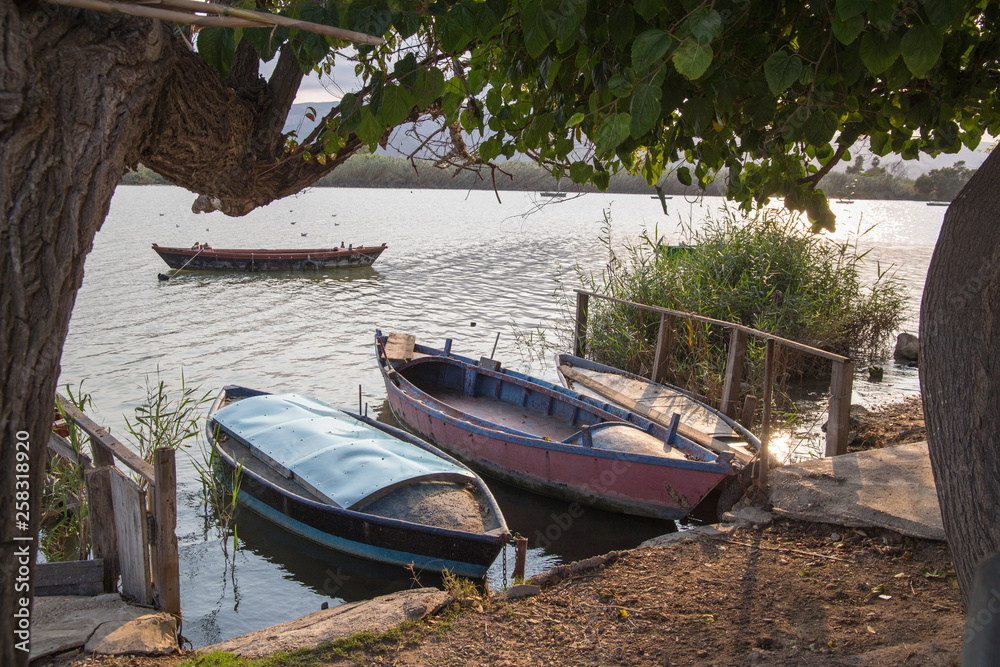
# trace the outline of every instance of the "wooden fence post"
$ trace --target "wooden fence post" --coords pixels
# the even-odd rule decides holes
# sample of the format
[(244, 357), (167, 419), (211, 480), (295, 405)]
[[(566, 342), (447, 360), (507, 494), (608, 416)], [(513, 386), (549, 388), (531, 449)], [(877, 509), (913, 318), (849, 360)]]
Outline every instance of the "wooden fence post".
[(588, 314), (589, 294), (581, 292), (577, 292), (576, 317), (576, 322), (574, 342), (574, 354), (579, 357), (583, 357), (585, 353), (587, 321)]
[(162, 447), (155, 450), (154, 468), (155, 474), (155, 484), (153, 488), (153, 509), (155, 524), (155, 536), (153, 545), (154, 559), (154, 579), (159, 597), (159, 605), (163, 610), (180, 617), (181, 613), (178, 550), (176, 531), (177, 504), (176, 483), (175, 450), (170, 447)]
[(833, 362), (831, 378), (830, 397), (826, 438), (826, 457), (846, 454), (848, 441), (850, 408), (853, 386), (854, 365), (853, 361), (848, 360), (843, 362)]
[(732, 419), (736, 417), (737, 404), (743, 375), (745, 357), (747, 347), (748, 333), (740, 329), (732, 328), (725, 379), (722, 395), (720, 401), (720, 410)]
[(760, 438), (761, 446), (758, 458), (758, 485), (760, 489), (766, 492), (768, 484), (768, 476), (770, 461), (769, 446), (772, 399), (772, 386), (774, 382), (774, 371), (775, 341), (769, 338), (766, 342), (765, 359), (765, 372), (763, 392), (763, 412)]
[(667, 376), (673, 354), (675, 321), (675, 316), (667, 313), (661, 313), (659, 329), (653, 367), (652, 382), (662, 383)]
[(111, 468), (107, 466), (85, 470), (85, 478), (92, 546), (94, 557), (103, 560), (103, 592), (112, 593), (117, 591), (117, 581), (120, 574), (116, 529), (110, 477)]

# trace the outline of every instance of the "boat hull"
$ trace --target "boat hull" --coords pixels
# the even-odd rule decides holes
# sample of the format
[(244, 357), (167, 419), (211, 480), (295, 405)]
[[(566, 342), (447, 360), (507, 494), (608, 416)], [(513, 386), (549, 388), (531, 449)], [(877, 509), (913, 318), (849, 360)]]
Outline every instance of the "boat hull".
[[(404, 377), (406, 365), (393, 369), (380, 353), (379, 358), (390, 406), (397, 417), (416, 432), (480, 472), (539, 493), (602, 509), (634, 515), (667, 519), (683, 518), (734, 469), (728, 462), (718, 458), (707, 460), (678, 460), (648, 455), (611, 451), (545, 440), (528, 434), (519, 434), (478, 419), (471, 419), (424, 392)], [(574, 392), (531, 378), (541, 390), (554, 390), (554, 400), (561, 400), (560, 394), (594, 407), (600, 403)], [(443, 363), (455, 364), (470, 374), (489, 374), (470, 361), (451, 355)], [(604, 413), (606, 420), (620, 420), (625, 412), (604, 404), (611, 411)], [(645, 427), (650, 422), (632, 414), (637, 424)], [(502, 371), (512, 379), (528, 378), (508, 371)], [(428, 363), (424, 358), (410, 363)]]
[[(206, 432), (223, 466), (232, 474), (239, 470), (238, 503), (291, 532), (328, 548), (355, 556), (389, 564), (407, 567), (412, 566), (419, 570), (448, 571), (463, 577), (483, 578), (508, 539), (506, 527), (487, 533), (471, 533), (416, 524), (391, 518), (373, 515), (316, 502), (276, 485), (232, 455), (214, 435), (211, 420), (206, 427)], [(414, 437), (405, 432), (358, 415), (350, 415), (402, 439)]]
[(363, 246), (351, 249), (281, 250), (267, 250), (217, 249), (167, 248), (153, 245), (153, 249), (172, 269), (199, 270), (244, 271), (314, 271), (372, 265), (388, 246), (367, 247)]

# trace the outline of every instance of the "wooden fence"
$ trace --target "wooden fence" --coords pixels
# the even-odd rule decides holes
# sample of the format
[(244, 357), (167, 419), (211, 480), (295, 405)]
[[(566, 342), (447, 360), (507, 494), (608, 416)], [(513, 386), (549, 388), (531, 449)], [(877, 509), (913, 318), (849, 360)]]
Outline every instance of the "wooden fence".
[[(156, 450), (152, 465), (126, 447), (64, 397), (57, 394), (56, 398), (67, 419), (89, 436), (92, 460), (83, 459), (93, 555), (102, 562), (104, 592), (114, 592), (120, 576), (122, 593), (140, 603), (154, 605), (179, 617), (181, 612), (177, 537), (175, 532), (177, 512), (175, 450), (167, 446)], [(77, 462), (76, 454), (65, 439), (53, 432), (48, 446), (53, 452)], [(138, 476), (139, 484), (119, 469), (118, 462)]]
[[(826, 457), (847, 453), (848, 423), (853, 386), (854, 364), (850, 358), (786, 339), (748, 327), (691, 313), (637, 303), (583, 290), (575, 290), (577, 294), (574, 345), (574, 355), (582, 357), (585, 351), (589, 298), (593, 297), (661, 314), (651, 381), (660, 382), (666, 377), (673, 352), (675, 324), (678, 318), (718, 325), (730, 330), (727, 364), (719, 409), (729, 416), (735, 418), (743, 375), (744, 364), (748, 341), (751, 336), (765, 341), (765, 375), (763, 385), (763, 412), (760, 439), (762, 444), (761, 461), (770, 461), (767, 453), (770, 430), (773, 388), (775, 383), (774, 364), (779, 345), (829, 360), (832, 366), (825, 451)], [(760, 466), (761, 483), (767, 485), (767, 466)]]

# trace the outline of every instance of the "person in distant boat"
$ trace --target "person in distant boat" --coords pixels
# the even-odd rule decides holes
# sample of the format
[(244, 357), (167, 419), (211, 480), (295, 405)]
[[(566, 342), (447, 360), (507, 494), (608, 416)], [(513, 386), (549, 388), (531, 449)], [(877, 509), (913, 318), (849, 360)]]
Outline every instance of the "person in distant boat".
[(345, 244), (342, 240), (340, 247), (343, 248), (345, 247)]
[(196, 242), (195, 243), (191, 248), (192, 249), (200, 249), (201, 246), (200, 243)]
[(348, 249), (349, 250), (353, 250), (353, 244), (349, 244)]
[(211, 247), (208, 243), (204, 243), (206, 244), (203, 244), (202, 248), (206, 250), (211, 249)]

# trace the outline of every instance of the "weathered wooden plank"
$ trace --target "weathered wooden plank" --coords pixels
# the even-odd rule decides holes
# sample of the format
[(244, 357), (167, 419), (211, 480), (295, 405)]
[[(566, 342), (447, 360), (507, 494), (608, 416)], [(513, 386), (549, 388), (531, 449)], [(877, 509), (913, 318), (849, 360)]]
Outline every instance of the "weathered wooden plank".
[(661, 312), (660, 322), (655, 353), (652, 378), (654, 382), (661, 383), (666, 379), (673, 353), (674, 341), (675, 316)]
[(576, 356), (583, 357), (585, 353), (589, 297), (588, 293), (577, 291), (576, 314), (574, 340), (574, 353)]
[(853, 388), (854, 363), (851, 361), (833, 363), (831, 379), (830, 400), (827, 426), (825, 456), (834, 456), (846, 454), (849, 434), (849, 422), (850, 406)]
[(94, 464), (98, 466), (112, 464), (105, 458), (109, 452), (126, 466), (136, 472), (152, 485), (154, 479), (152, 466), (113, 437), (106, 430), (91, 419), (62, 395), (57, 393), (56, 397), (64, 414), (89, 435), (94, 449), (93, 454)]
[(748, 333), (739, 329), (733, 328), (731, 334), (724, 385), (720, 403), (720, 410), (730, 418), (735, 418), (744, 369), (744, 363), (747, 349)]
[(92, 596), (102, 594), (103, 588), (104, 562), (100, 559), (92, 560), (52, 562), (36, 564), (35, 569), (34, 592), (35, 596), (82, 595)]
[(109, 593), (117, 591), (117, 583), (120, 572), (118, 553), (116, 524), (114, 520), (114, 505), (112, 499), (111, 483), (110, 479), (112, 466), (103, 466), (85, 471), (85, 480), (87, 492), (89, 520), (92, 539), (92, 549), (95, 556), (103, 561), (104, 571), (103, 592)]
[(387, 338), (385, 346), (385, 352), (386, 356), (389, 361), (408, 361), (413, 358), (415, 341), (415, 336), (410, 334), (390, 333)]
[(92, 466), (91, 459), (84, 454), (77, 455), (69, 441), (65, 438), (53, 432), (50, 436), (48, 443), (48, 447), (50, 451), (70, 461), (75, 464), (79, 464), (82, 459), (85, 470)]
[(153, 604), (150, 576), (150, 563), (148, 533), (146, 517), (146, 493), (132, 480), (115, 468), (110, 468), (111, 491), (116, 533), (122, 592), (145, 604)]
[(153, 547), (155, 568), (154, 576), (160, 608), (179, 617), (181, 613), (178, 548), (176, 533), (176, 520), (177, 514), (175, 449), (168, 447), (155, 449), (154, 467), (156, 476), (156, 483), (153, 489), (153, 510), (155, 521), (155, 536)]
[(766, 343), (765, 354), (765, 371), (763, 391), (763, 406), (762, 423), (760, 436), (761, 448), (758, 464), (758, 484), (760, 489), (767, 491), (770, 462), (769, 445), (771, 426), (772, 397), (774, 380), (775, 351), (776, 341), (768, 339)]

